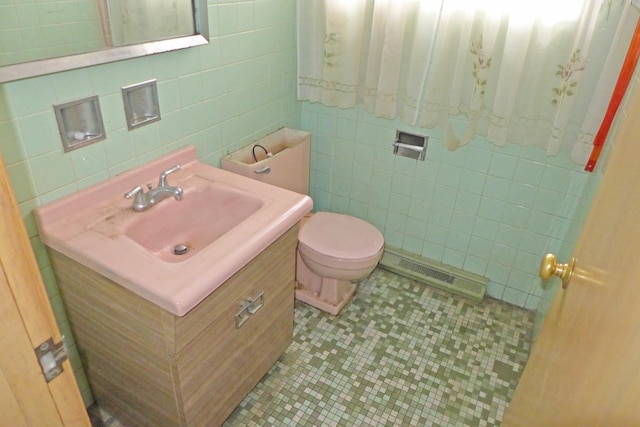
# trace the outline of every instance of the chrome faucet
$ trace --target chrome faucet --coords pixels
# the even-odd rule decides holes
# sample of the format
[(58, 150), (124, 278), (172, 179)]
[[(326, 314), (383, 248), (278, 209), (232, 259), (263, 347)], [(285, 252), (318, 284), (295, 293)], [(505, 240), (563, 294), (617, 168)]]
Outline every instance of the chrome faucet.
[(172, 173), (176, 172), (180, 169), (180, 165), (177, 165), (165, 171), (160, 174), (158, 184), (156, 188), (153, 188), (151, 184), (147, 185), (149, 190), (146, 194), (141, 186), (137, 186), (123, 196), (128, 199), (133, 198), (132, 209), (136, 211), (144, 211), (168, 197), (172, 196), (179, 201), (183, 199), (183, 190), (179, 187), (171, 186), (167, 184), (167, 176)]

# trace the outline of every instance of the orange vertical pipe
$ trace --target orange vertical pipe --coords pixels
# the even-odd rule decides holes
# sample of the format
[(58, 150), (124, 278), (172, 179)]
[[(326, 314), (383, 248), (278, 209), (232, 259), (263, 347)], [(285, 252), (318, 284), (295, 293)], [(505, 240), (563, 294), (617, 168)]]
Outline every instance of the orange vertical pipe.
[(594, 169), (600, 155), (610, 128), (632, 77), (637, 63), (640, 56), (640, 19), (637, 24), (626, 56), (615, 87), (607, 110), (602, 123), (596, 136), (593, 143), (594, 147), (587, 163), (585, 167), (585, 171), (592, 172)]

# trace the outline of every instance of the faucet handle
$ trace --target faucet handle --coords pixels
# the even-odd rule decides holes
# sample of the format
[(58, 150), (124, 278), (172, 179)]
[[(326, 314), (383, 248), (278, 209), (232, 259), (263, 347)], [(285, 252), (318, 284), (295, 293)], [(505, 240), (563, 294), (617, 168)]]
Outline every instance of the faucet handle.
[(141, 200), (144, 195), (144, 191), (142, 187), (141, 186), (137, 186), (123, 195), (126, 199), (130, 199), (135, 197), (135, 201)]
[(175, 166), (169, 169), (162, 172), (159, 177), (158, 187), (162, 187), (167, 185), (166, 178), (168, 175), (173, 173), (179, 170), (182, 167), (179, 165), (175, 165)]

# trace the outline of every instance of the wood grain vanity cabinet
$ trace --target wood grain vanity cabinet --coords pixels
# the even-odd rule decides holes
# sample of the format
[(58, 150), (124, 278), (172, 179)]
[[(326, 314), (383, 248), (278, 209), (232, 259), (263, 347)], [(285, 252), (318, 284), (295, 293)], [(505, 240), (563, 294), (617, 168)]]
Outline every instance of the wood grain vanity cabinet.
[[(97, 401), (127, 426), (214, 426), (222, 424), (249, 391), (253, 388), (290, 344), (293, 334), (295, 255), (298, 230), (297, 225), (283, 235), (192, 310), (182, 317), (176, 316), (56, 251), (49, 250), (65, 306), (90, 384)], [(238, 329), (236, 317), (246, 299), (256, 299), (251, 315), (246, 309), (241, 317), (247, 319)], [(265, 305), (257, 309), (262, 291)]]

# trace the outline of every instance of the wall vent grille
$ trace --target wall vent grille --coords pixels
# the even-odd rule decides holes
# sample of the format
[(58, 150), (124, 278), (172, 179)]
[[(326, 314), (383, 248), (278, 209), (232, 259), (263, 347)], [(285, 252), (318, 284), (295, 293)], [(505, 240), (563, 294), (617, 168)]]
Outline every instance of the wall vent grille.
[(406, 277), (467, 298), (475, 302), (479, 302), (483, 299), (488, 283), (488, 278), (464, 271), (387, 245), (380, 265), (381, 267)]

